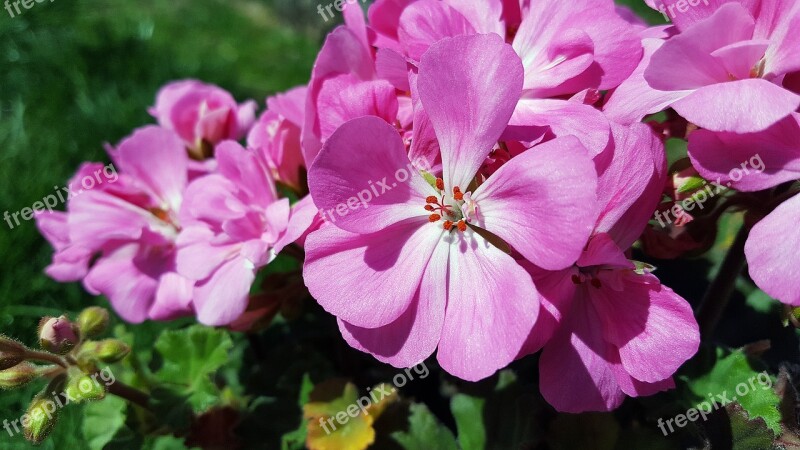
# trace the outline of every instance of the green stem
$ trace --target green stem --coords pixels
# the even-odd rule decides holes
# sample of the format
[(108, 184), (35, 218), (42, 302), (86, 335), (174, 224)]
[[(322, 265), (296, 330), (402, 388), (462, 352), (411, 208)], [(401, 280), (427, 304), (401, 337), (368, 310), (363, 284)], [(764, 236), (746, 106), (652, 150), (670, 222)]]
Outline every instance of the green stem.
[(67, 365), (64, 359), (56, 355), (44, 352), (37, 351), (33, 350), (27, 350), (25, 354), (26, 359), (38, 361), (49, 362), (60, 366), (66, 369)]
[(127, 400), (145, 409), (149, 410), (149, 396), (145, 393), (118, 381), (116, 381), (108, 386), (109, 393), (110, 393), (119, 397)]
[(704, 338), (710, 337), (721, 317), (735, 289), (736, 282), (746, 263), (744, 248), (749, 232), (748, 226), (743, 225), (738, 232), (734, 241), (720, 267), (716, 277), (709, 286), (701, 302), (696, 314), (701, 333)]

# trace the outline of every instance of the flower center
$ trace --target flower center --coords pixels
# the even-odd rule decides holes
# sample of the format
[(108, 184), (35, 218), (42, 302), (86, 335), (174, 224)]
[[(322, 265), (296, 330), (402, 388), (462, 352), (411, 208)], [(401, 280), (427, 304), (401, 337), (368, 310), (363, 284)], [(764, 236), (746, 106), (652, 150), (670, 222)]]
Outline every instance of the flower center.
[(436, 178), (436, 188), (439, 192), (440, 196), (431, 195), (426, 198), (425, 210), (431, 213), (429, 217), (429, 222), (434, 223), (444, 220), (442, 226), (446, 231), (457, 230), (461, 232), (466, 231), (468, 222), (473, 218), (477, 217), (478, 208), (477, 204), (471, 197), (471, 192), (463, 193), (459, 187), (455, 186), (449, 196), (446, 192), (444, 182), (441, 178)]

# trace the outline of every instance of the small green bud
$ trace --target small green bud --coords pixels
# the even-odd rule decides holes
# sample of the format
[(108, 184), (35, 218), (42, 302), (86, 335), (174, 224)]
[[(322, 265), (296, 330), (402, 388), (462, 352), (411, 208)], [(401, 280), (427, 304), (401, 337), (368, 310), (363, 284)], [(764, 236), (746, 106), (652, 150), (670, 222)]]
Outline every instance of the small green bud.
[(80, 403), (84, 401), (94, 401), (103, 399), (106, 394), (105, 386), (97, 381), (95, 376), (94, 378), (88, 375), (82, 373), (78, 373), (71, 377), (66, 387), (66, 391), (71, 398), (74, 398), (76, 403)]
[(109, 322), (109, 314), (106, 309), (98, 307), (91, 307), (83, 310), (78, 317), (77, 322), (79, 328), (82, 336), (90, 338), (102, 334), (106, 329)]
[(20, 343), (14, 340), (1, 335), (0, 336), (0, 370), (8, 369), (18, 365), (25, 360), (26, 347)]
[(49, 434), (53, 430), (58, 418), (58, 407), (54, 401), (45, 395), (34, 397), (26, 413), (22, 418), (22, 424), (24, 431), (25, 438), (35, 444), (41, 443)]
[(61, 355), (69, 353), (79, 341), (75, 326), (65, 315), (57, 318), (49, 317), (45, 317), (40, 321), (39, 330), (39, 338), (41, 347), (49, 352)]
[(130, 353), (130, 347), (120, 340), (114, 339), (106, 339), (106, 340), (88, 343), (84, 347), (85, 351), (90, 352), (94, 357), (100, 361), (108, 364), (118, 362)]
[(28, 383), (37, 377), (37, 371), (35, 366), (28, 362), (23, 362), (13, 367), (2, 371), (0, 371), (0, 388), (5, 389), (14, 389), (22, 386)]

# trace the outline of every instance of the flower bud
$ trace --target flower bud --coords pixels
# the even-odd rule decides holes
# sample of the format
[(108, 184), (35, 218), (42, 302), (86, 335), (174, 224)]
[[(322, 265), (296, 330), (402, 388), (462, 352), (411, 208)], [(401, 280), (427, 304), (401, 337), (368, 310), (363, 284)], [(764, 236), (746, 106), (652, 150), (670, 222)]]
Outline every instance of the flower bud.
[(90, 376), (79, 372), (78, 374), (71, 376), (66, 388), (66, 391), (71, 398), (75, 399), (76, 404), (85, 401), (94, 401), (103, 399), (106, 394), (105, 386)]
[(119, 361), (130, 353), (130, 347), (120, 340), (114, 339), (108, 339), (102, 341), (87, 343), (81, 354), (84, 350), (89, 353), (95, 358), (105, 363), (114, 363)]
[(37, 374), (36, 367), (32, 364), (28, 362), (23, 362), (13, 367), (0, 372), (0, 389), (14, 389), (24, 385), (36, 378)]
[(14, 340), (1, 335), (0, 336), (0, 370), (3, 370), (11, 368), (21, 363), (25, 358), (26, 349), (24, 345)]
[(29, 406), (26, 415), (22, 417), (22, 422), (25, 438), (35, 444), (41, 443), (53, 429), (58, 419), (58, 408), (54, 401), (45, 395), (35, 397)]
[(58, 318), (46, 317), (40, 322), (39, 331), (39, 338), (41, 347), (49, 352), (62, 355), (70, 352), (79, 341), (74, 324), (73, 325), (65, 315)]
[(106, 309), (98, 307), (91, 307), (83, 310), (78, 317), (77, 324), (83, 337), (93, 337), (102, 333), (106, 330), (109, 320), (109, 314)]

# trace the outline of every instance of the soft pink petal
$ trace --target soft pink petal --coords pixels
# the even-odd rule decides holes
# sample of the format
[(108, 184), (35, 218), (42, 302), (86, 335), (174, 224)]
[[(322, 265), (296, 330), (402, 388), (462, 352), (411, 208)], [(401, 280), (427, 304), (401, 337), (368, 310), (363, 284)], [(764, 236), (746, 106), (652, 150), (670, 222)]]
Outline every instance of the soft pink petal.
[(433, 353), (439, 342), (443, 327), (447, 292), (447, 284), (441, 281), (447, 279), (447, 265), (449, 249), (447, 245), (438, 245), (425, 270), (417, 293), (406, 311), (392, 323), (373, 329), (356, 327), (339, 319), (339, 327), (345, 340), (353, 347), (372, 354), (379, 360), (399, 368), (411, 367), (422, 362)]
[(342, 229), (363, 233), (380, 231), (393, 224), (411, 217), (422, 217), (430, 214), (424, 209), (426, 197), (436, 193), (413, 168), (408, 158), (404, 146), (396, 129), (377, 117), (363, 117), (349, 122), (338, 129), (330, 138), (309, 171), (309, 184), (310, 192), (323, 217)]
[(608, 119), (599, 111), (591, 106), (572, 101), (552, 99), (534, 99), (524, 98), (519, 101), (503, 137), (508, 139), (527, 142), (536, 140), (535, 137), (550, 129), (556, 137), (567, 136), (571, 135), (577, 137), (592, 155), (598, 154), (604, 150), (608, 144), (610, 136), (610, 129)]
[(596, 186), (597, 174), (585, 149), (574, 136), (554, 140), (533, 148), (514, 158), (503, 166), (475, 191), (473, 198), (479, 205), (478, 225), (500, 237), (534, 264), (549, 270), (560, 270), (572, 265), (578, 258), (592, 230), (593, 225), (597, 217)]
[(653, 383), (669, 377), (686, 361), (696, 353), (700, 341), (699, 330), (690, 305), (670, 289), (660, 284), (654, 276), (630, 273), (624, 280), (624, 291), (620, 293), (608, 288), (600, 289), (588, 288), (593, 302), (601, 318), (600, 323), (604, 325), (606, 340), (618, 347), (620, 360), (626, 372), (638, 380)]
[(475, 30), (465, 17), (457, 10), (446, 3), (436, 0), (420, 0), (407, 7), (400, 18), (400, 27), (398, 31), (400, 42), (406, 55), (414, 61), (418, 61), (431, 45), (445, 38), (458, 36), (475, 34)]
[(539, 364), (540, 378), (540, 391), (547, 402), (561, 412), (576, 413), (591, 411), (610, 411), (619, 406), (625, 397), (617, 381), (613, 368), (614, 348), (604, 340), (601, 324), (602, 319), (588, 300), (579, 296), (557, 332), (544, 348), (541, 355)]
[(744, 134), (730, 133), (717, 133), (706, 130), (699, 130), (691, 134), (689, 140), (689, 154), (693, 165), (703, 177), (722, 185), (727, 185), (743, 191), (757, 191), (767, 189), (789, 181), (800, 179), (800, 115), (794, 114), (762, 132)]
[(539, 298), (530, 276), (515, 260), (471, 230), (461, 234), (451, 234), (448, 282), (447, 309), (437, 358), (443, 369), (451, 374), (468, 381), (476, 381), (486, 378), (507, 365), (516, 358), (537, 318), (539, 310)]
[(800, 307), (800, 267), (792, 262), (796, 259), (797, 251), (800, 245), (800, 228), (797, 224), (800, 213), (800, 195), (796, 195), (783, 203), (771, 213), (754, 226), (751, 231), (745, 246), (745, 252), (749, 266), (750, 275), (757, 285), (768, 294), (784, 303)]
[(172, 132), (158, 127), (148, 126), (135, 131), (132, 136), (122, 141), (117, 148), (117, 156), (118, 170), (135, 178), (148, 187), (154, 196), (164, 202), (162, 209), (170, 209), (174, 211), (179, 209), (183, 190), (187, 183), (187, 173), (188, 157), (183, 143), (177, 135)]
[(523, 71), (519, 58), (498, 35), (478, 35), (452, 38), (435, 43), (423, 57), (420, 67), (418, 85), (421, 100), (435, 130), (441, 147), (445, 186), (467, 186), (489, 153), (506, 126), (521, 94)]
[(376, 328), (393, 322), (407, 310), (418, 289), (426, 266), (445, 231), (424, 219), (403, 222), (376, 233), (365, 235), (354, 234), (341, 230), (328, 223), (306, 239), (306, 257), (304, 265), (304, 280), (312, 295), (328, 312), (353, 325), (368, 328)]
[(285, 232), (274, 245), (273, 249), (276, 254), (281, 252), (283, 248), (295, 242), (308, 232), (318, 214), (318, 210), (312, 199), (311, 195), (308, 195), (292, 206), (288, 224)]
[(409, 68), (405, 58), (398, 53), (392, 50), (384, 48), (379, 48), (376, 54), (376, 69), (378, 77), (391, 83), (397, 89), (405, 92), (410, 91), (410, 87), (408, 77)]
[(546, 271), (536, 267), (525, 259), (518, 262), (532, 275), (537, 291), (540, 295), (540, 311), (537, 320), (520, 352), (520, 356), (532, 354), (540, 350), (552, 337), (558, 328), (563, 316), (568, 313), (577, 290), (577, 286), (573, 281), (571, 277), (578, 274), (578, 270), (575, 266), (559, 271)]
[(624, 251), (633, 244), (643, 231), (661, 199), (661, 194), (666, 178), (666, 158), (664, 145), (648, 125), (636, 123), (626, 127), (612, 123), (614, 145), (595, 159), (599, 174), (597, 194), (602, 210), (594, 231), (609, 233)]
[(247, 308), (250, 290), (255, 278), (255, 268), (252, 262), (243, 257), (237, 256), (229, 260), (217, 269), (211, 277), (196, 285), (193, 304), (197, 314), (197, 318), (200, 323), (210, 326), (220, 326), (229, 324), (241, 316)]
[(323, 143), (343, 124), (352, 119), (367, 116), (377, 116), (390, 123), (394, 123), (398, 113), (398, 105), (395, 87), (385, 80), (366, 81), (362, 82), (355, 79), (349, 75), (329, 79), (320, 92), (317, 106), (320, 123), (320, 133)]
[(306, 86), (299, 86), (286, 92), (277, 94), (271, 97), (267, 98), (267, 102), (268, 110), (272, 111), (284, 117), (297, 126), (302, 126), (305, 114), (305, 102), (308, 90)]
[(600, 266), (632, 269), (635, 268), (625, 255), (621, 249), (607, 233), (600, 233), (592, 236), (586, 248), (576, 263), (577, 266), (582, 267)]
[(683, 32), (696, 26), (697, 22), (702, 22), (713, 16), (722, 6), (728, 3), (732, 3), (748, 13), (748, 15), (755, 16), (758, 9), (759, 4), (773, 1), (762, 2), (761, 0), (705, 0), (695, 1), (696, 5), (688, 3), (683, 0), (648, 0), (648, 4), (652, 1), (651, 7), (655, 6), (658, 9), (663, 13), (665, 12), (674, 24)]
[(194, 291), (194, 281), (185, 278), (173, 272), (169, 272), (161, 276), (155, 296), (155, 300), (149, 312), (149, 318), (153, 320), (165, 321), (175, 319), (192, 313), (191, 305)]
[(764, 130), (795, 111), (800, 105), (800, 96), (763, 79), (749, 79), (705, 86), (671, 105), (683, 117), (700, 127), (715, 131), (731, 131), (741, 133), (754, 132)]

